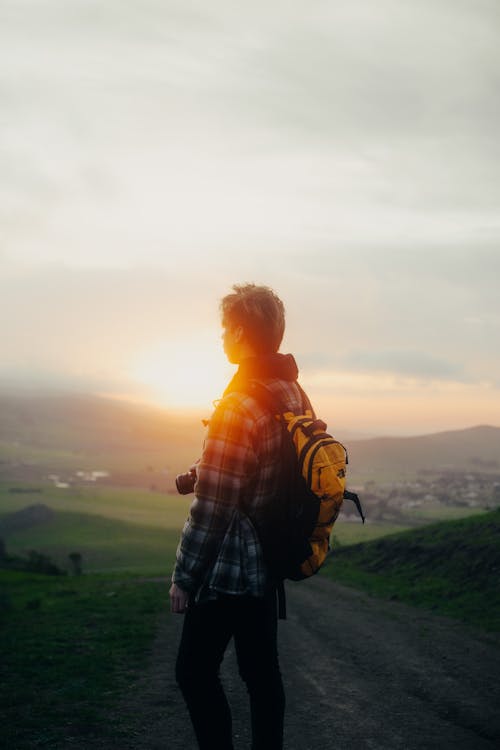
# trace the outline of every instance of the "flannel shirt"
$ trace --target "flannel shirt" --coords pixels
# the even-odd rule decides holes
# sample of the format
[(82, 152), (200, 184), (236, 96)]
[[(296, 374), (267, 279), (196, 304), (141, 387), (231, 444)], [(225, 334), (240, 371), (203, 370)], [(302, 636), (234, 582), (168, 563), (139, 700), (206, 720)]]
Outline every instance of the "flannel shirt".
[[(241, 595), (264, 596), (267, 580), (262, 550), (255, 528), (249, 516), (259, 520), (259, 511), (276, 496), (279, 473), (279, 461), (282, 433), (280, 423), (253, 398), (243, 393), (234, 392), (227, 395), (219, 402), (210, 422), (201, 458), (197, 466), (197, 479), (194, 490), (195, 497), (178, 546), (172, 581), (182, 589), (196, 595), (196, 600), (216, 598), (219, 593)], [(302, 410), (302, 397), (295, 382), (278, 379), (258, 379), (291, 410), (298, 413)]]

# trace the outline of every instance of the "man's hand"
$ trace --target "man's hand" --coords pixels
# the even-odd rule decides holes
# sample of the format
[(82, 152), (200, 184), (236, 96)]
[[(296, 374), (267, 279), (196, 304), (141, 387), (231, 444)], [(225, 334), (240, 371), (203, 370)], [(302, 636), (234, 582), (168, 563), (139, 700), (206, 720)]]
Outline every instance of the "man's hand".
[(184, 614), (187, 608), (189, 599), (189, 594), (180, 588), (174, 583), (173, 583), (170, 589), (171, 609), (172, 613)]

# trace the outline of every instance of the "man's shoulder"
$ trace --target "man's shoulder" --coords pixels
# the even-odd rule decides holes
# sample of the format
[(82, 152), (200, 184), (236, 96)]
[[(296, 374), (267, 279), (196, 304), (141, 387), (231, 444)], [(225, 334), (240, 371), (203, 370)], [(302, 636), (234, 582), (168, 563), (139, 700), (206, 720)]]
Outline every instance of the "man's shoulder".
[(209, 420), (207, 437), (222, 440), (228, 440), (236, 443), (241, 440), (243, 435), (251, 436), (259, 433), (272, 418), (271, 413), (267, 410), (250, 395), (239, 391), (232, 391), (224, 396), (217, 404), (214, 412)]
[(235, 390), (226, 394), (217, 404), (214, 417), (216, 417), (230, 414), (255, 421), (262, 417), (265, 413), (265, 410), (259, 402), (249, 393), (242, 390)]
[[(252, 394), (252, 389), (250, 383), (227, 394), (219, 403), (217, 408), (222, 412), (228, 410), (237, 412), (242, 416), (246, 416), (257, 421), (264, 417), (269, 415), (269, 410), (258, 397)], [(303, 406), (301, 392), (296, 382), (277, 378), (256, 378), (253, 382), (264, 386), (269, 394), (272, 402), (273, 397), (276, 402), (295, 412), (301, 411)]]
[(302, 393), (297, 382), (276, 378), (263, 381), (257, 381), (262, 383), (270, 394), (273, 397), (286, 408), (298, 413), (303, 410), (303, 406)]

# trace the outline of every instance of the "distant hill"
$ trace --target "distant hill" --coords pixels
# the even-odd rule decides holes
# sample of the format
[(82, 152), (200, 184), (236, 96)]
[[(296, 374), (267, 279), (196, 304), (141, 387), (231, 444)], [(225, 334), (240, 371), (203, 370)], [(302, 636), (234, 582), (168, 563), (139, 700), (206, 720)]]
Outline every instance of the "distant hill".
[(29, 506), (17, 511), (0, 516), (0, 537), (4, 537), (10, 534), (14, 533), (42, 524), (52, 521), (54, 517), (54, 511), (49, 506), (41, 503)]
[(415, 437), (386, 437), (352, 441), (347, 444), (351, 463), (351, 475), (376, 478), (412, 477), (418, 474), (423, 475), (436, 470), (443, 471), (456, 469), (486, 473), (500, 473), (500, 428), (491, 426), (477, 426), (463, 430), (443, 432)]
[[(48, 473), (61, 474), (78, 470), (106, 470), (111, 472), (112, 483), (141, 485), (173, 483), (173, 475), (186, 469), (200, 454), (204, 433), (200, 417), (185, 417), (160, 409), (88, 395), (0, 395), (0, 477), (9, 480), (38, 479)], [(467, 429), (415, 437), (387, 437), (348, 441), (351, 480), (356, 481), (408, 478), (434, 470), (461, 469), (500, 474), (500, 427), (480, 426)]]
[(89, 395), (48, 395), (12, 396), (0, 395), (0, 476), (9, 479), (36, 479), (43, 474), (78, 470), (109, 470), (126, 483), (138, 472), (152, 473), (167, 469), (173, 474), (185, 470), (199, 456), (204, 433), (201, 418), (186, 417), (141, 405)]
[(0, 396), (0, 412), (2, 416), (0, 424), (0, 440), (20, 440), (35, 446), (63, 447), (65, 438), (70, 440), (70, 444), (78, 450), (135, 450), (138, 444), (144, 446), (157, 445), (159, 441), (178, 436), (183, 440), (192, 439), (195, 432), (201, 432), (201, 419), (190, 418), (151, 407), (89, 395), (53, 395), (49, 396), (18, 396), (12, 397)]

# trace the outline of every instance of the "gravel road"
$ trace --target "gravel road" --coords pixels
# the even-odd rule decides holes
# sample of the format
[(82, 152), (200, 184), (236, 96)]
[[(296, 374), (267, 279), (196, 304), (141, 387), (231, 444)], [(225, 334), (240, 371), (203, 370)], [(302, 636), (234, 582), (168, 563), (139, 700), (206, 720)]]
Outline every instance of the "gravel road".
[[(287, 697), (285, 750), (408, 750), (438, 749), (469, 750), (486, 750), (500, 747), (500, 639), (468, 628), (455, 621), (400, 604), (372, 598), (360, 592), (333, 583), (319, 576), (309, 581), (287, 586), (288, 619), (280, 624), (280, 656)], [(161, 626), (149, 668), (120, 709), (130, 717), (134, 717), (129, 744), (119, 746), (124, 750), (197, 750), (185, 707), (173, 679), (173, 668), (182, 622), (182, 616), (172, 616)], [(246, 694), (237, 674), (234, 653), (230, 648), (223, 666), (222, 677), (233, 711), (233, 724), (236, 750), (250, 749)]]

